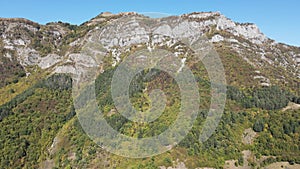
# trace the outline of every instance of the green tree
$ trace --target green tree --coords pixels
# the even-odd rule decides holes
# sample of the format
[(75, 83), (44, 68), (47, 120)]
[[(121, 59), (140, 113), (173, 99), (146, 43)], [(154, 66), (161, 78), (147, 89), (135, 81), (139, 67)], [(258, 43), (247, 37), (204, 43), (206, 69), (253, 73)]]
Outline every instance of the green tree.
[(253, 130), (256, 132), (262, 132), (264, 129), (264, 120), (263, 119), (259, 119), (254, 123), (253, 128)]

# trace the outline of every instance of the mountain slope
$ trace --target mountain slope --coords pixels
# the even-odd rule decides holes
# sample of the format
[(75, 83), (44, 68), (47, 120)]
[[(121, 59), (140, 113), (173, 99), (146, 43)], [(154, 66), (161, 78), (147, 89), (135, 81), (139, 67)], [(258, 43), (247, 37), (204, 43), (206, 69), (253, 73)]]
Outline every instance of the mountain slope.
[[(117, 14), (103, 13), (79, 26), (59, 22), (42, 25), (23, 19), (0, 19), (0, 70), (1, 74), (0, 93), (0, 125), (1, 130), (0, 141), (1, 151), (0, 156), (1, 168), (154, 168), (171, 166), (181, 168), (213, 167), (217, 168), (224, 167), (225, 161), (236, 160), (236, 165), (245, 167), (247, 163), (254, 168), (258, 166), (262, 167), (277, 161), (287, 161), (291, 163), (300, 163), (299, 149), (300, 115), (299, 109), (290, 109), (280, 110), (292, 102), (299, 103), (300, 65), (300, 48), (277, 43), (260, 32), (256, 25), (236, 23), (219, 13), (194, 13), (158, 19), (152, 19), (136, 13), (128, 13)], [(179, 104), (176, 99), (169, 101), (165, 113), (155, 122), (148, 125), (140, 125), (130, 121), (121, 116), (112, 103), (110, 87), (112, 75), (121, 62), (132, 53), (142, 49), (150, 51), (157, 48), (170, 51), (186, 65), (192, 68), (203, 100), (201, 106), (202, 110), (192, 130), (182, 142), (172, 150), (152, 158), (136, 159), (123, 158), (107, 152), (98, 146), (86, 135), (81, 127), (72, 104), (72, 93), (71, 80), (68, 74), (76, 74), (84, 71), (90, 67), (96, 66), (102, 70), (96, 81), (98, 103), (110, 125), (121, 133), (133, 137), (148, 137), (161, 133), (174, 121)], [(212, 137), (203, 143), (199, 143), (198, 138), (202, 128), (203, 119), (207, 116), (207, 110), (210, 103), (210, 85), (207, 71), (202, 63), (193, 61), (193, 51), (182, 41), (175, 40), (203, 36), (211, 43), (223, 62), (228, 87), (225, 111), (220, 123)], [(143, 91), (160, 88), (167, 93), (172, 93), (176, 96), (178, 88), (171, 77), (160, 71), (145, 70), (132, 82), (131, 101), (136, 109), (145, 110), (149, 108), (148, 93)], [(245, 143), (242, 138), (254, 129), (255, 136)], [(92, 43), (101, 44), (101, 48), (87, 44)], [(88, 54), (94, 54), (94, 62)], [(149, 71), (151, 76), (144, 79)]]

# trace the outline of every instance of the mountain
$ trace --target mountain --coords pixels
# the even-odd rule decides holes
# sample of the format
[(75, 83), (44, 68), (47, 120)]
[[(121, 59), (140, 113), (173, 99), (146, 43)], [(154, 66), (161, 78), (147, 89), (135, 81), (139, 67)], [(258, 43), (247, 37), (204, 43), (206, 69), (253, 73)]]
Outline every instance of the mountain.
[[(233, 168), (237, 167), (252, 168), (265, 167), (272, 163), (286, 165), (285, 161), (299, 167), (300, 159), (299, 153), (300, 115), (299, 104), (300, 66), (300, 48), (277, 42), (265, 36), (255, 24), (234, 22), (218, 12), (200, 12), (156, 19), (151, 18), (132, 12), (116, 14), (105, 12), (78, 26), (60, 22), (54, 22), (43, 25), (21, 18), (10, 19), (0, 18), (0, 106), (1, 133), (0, 138), (0, 168), (168, 168), (199, 168), (204, 167), (223, 168)], [(174, 79), (161, 70), (146, 70), (138, 74), (131, 84), (130, 99), (136, 109), (142, 111), (149, 108), (149, 92), (157, 87), (167, 93), (167, 107), (161, 117), (152, 123), (140, 125), (125, 118), (117, 111), (112, 99), (110, 85), (114, 73), (124, 60), (137, 51), (152, 51), (157, 49), (168, 51), (180, 59), (180, 64), (191, 68), (200, 89), (201, 101), (201, 110), (194, 126), (184, 139), (174, 148), (157, 156), (139, 159), (126, 158), (107, 152), (91, 140), (86, 134), (79, 122), (72, 94), (72, 84), (76, 83), (82, 75), (92, 67), (97, 67), (101, 72), (96, 79), (97, 98), (98, 104), (109, 124), (121, 133), (133, 137), (150, 137), (162, 133), (176, 118), (176, 111), (180, 105), (178, 98), (178, 84), (174, 83)], [(204, 53), (212, 48), (219, 56), (223, 64), (227, 86), (227, 99), (224, 113), (215, 133), (206, 142), (200, 143), (198, 139), (203, 126), (203, 119), (207, 117), (210, 100), (209, 70), (194, 58), (195, 50), (186, 44), (203, 37), (205, 42), (200, 50)]]

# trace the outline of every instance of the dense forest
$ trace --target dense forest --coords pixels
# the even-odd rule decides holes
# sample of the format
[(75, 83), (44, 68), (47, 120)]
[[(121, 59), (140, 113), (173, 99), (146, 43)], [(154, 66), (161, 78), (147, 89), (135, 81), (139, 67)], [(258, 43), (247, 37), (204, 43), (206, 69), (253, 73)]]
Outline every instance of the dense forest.
[[(202, 143), (198, 140), (207, 112), (204, 105), (200, 112), (192, 130), (188, 134), (186, 138), (180, 142), (174, 152), (178, 151), (182, 148), (186, 149), (187, 159), (191, 160), (197, 158), (196, 162), (189, 164), (221, 168), (226, 160), (237, 159), (237, 165), (243, 165), (242, 150), (250, 149), (257, 158), (264, 156), (276, 156), (276, 158), (267, 159), (262, 165), (277, 161), (288, 161), (292, 164), (300, 163), (299, 148), (300, 142), (299, 138), (300, 128), (299, 111), (279, 111), (291, 101), (298, 103), (298, 98), (287, 91), (275, 86), (242, 90), (228, 85), (227, 97), (231, 103), (241, 107), (239, 111), (226, 110), (216, 131), (206, 142)], [(45, 153), (59, 130), (63, 126), (71, 120), (73, 126), (70, 132), (75, 132), (72, 140), (76, 142), (76, 152), (76, 159), (71, 166), (87, 166), (86, 158), (91, 158), (101, 151), (84, 133), (77, 120), (71, 98), (72, 80), (69, 75), (55, 74), (37, 83), (13, 99), (0, 107), (0, 120), (1, 138), (0, 142), (1, 154), (0, 159), (2, 168), (10, 167), (15, 168), (36, 168), (42, 160), (49, 158), (49, 154)], [(168, 104), (162, 116), (155, 121), (148, 124), (141, 125), (130, 121), (117, 112), (114, 107), (110, 92), (110, 83), (115, 69), (108, 69), (96, 79), (96, 88), (99, 107), (105, 115), (108, 123), (116, 130), (126, 135), (142, 138), (160, 134), (175, 120), (179, 101), (174, 100)], [(146, 70), (137, 75), (131, 83), (130, 98), (133, 104), (137, 109), (146, 110), (149, 106), (146, 95), (142, 94), (145, 88), (151, 89), (153, 84), (168, 93), (177, 93), (178, 87), (171, 77), (158, 70)], [(241, 140), (243, 132), (246, 128), (252, 128), (258, 135), (253, 145), (244, 145)], [(66, 167), (72, 163), (66, 159), (63, 149), (52, 157), (59, 166)], [(171, 165), (172, 157), (166, 156), (161, 163), (148, 162), (139, 164), (139, 168), (147, 167), (157, 168), (159, 163), (166, 166)], [(198, 78), (198, 82), (202, 87), (202, 92), (209, 92), (209, 83), (202, 79)], [(94, 147), (87, 153), (92, 157), (87, 157), (80, 145), (88, 144)], [(209, 100), (204, 99), (203, 104), (209, 104)]]

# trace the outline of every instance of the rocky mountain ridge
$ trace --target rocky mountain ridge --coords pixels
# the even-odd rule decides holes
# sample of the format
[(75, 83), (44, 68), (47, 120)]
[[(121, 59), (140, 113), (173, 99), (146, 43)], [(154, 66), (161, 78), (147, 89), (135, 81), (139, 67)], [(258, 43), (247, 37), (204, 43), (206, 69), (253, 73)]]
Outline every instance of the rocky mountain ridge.
[[(3, 57), (10, 59), (14, 57), (18, 62), (26, 71), (27, 75), (33, 72), (27, 68), (34, 66), (43, 69), (50, 69), (57, 73), (74, 73), (76, 67), (74, 67), (79, 61), (81, 65), (96, 64), (94, 63), (88, 63), (86, 58), (80, 54), (80, 50), (85, 44), (91, 40), (90, 37), (96, 32), (102, 31), (102, 36), (97, 43), (104, 45), (107, 51), (103, 55), (110, 53), (113, 60), (111, 64), (114, 66), (121, 61), (120, 56), (124, 51), (120, 48), (128, 48), (125, 50), (129, 51), (131, 46), (144, 44), (150, 49), (157, 45), (161, 46), (166, 45), (176, 50), (174, 52), (175, 56), (183, 55), (186, 51), (183, 47), (169, 40), (165, 37), (182, 38), (186, 38), (201, 36), (205, 35), (217, 48), (221, 47), (235, 52), (238, 56), (242, 58), (255, 69), (253, 73), (253, 80), (260, 81), (262, 85), (290, 83), (296, 79), (287, 80), (285, 79), (292, 77), (300, 78), (299, 66), (300, 62), (300, 48), (279, 43), (266, 37), (255, 24), (251, 24), (247, 23), (243, 24), (234, 22), (218, 12), (201, 12), (168, 17), (164, 18), (154, 19), (132, 12), (116, 14), (105, 12), (79, 26), (72, 25), (60, 22), (41, 25), (25, 19), (0, 19), (1, 40), (0, 46), (3, 50)], [(284, 73), (280, 71), (270, 77), (269, 72), (263, 71), (271, 68), (283, 69)], [(114, 23), (114, 34), (109, 30), (102, 30), (102, 26)]]

